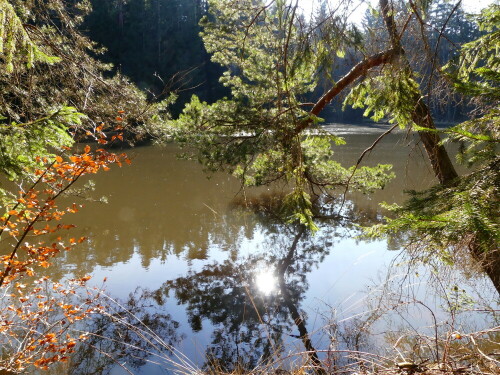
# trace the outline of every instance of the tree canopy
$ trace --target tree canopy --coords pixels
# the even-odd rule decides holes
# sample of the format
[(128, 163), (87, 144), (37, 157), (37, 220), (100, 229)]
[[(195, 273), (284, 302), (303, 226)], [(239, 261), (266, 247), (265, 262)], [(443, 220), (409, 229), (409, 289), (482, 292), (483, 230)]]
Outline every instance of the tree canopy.
[[(446, 253), (463, 254), (458, 248), (464, 249), (474, 257), (499, 289), (498, 218), (498, 158), (496, 154), (498, 139), (498, 29), (498, 4), (488, 7), (477, 20), (482, 36), (445, 56), (437, 56), (441, 39), (458, 5), (450, 9), (446, 20), (429, 25), (425, 20), (434, 12), (440, 12), (429, 3), (416, 4), (412, 2), (396, 4), (381, 0), (378, 7), (378, 18), (371, 24), (384, 27), (383, 38), (374, 44), (370, 33), (363, 35), (354, 27), (348, 29), (335, 13), (316, 24), (307, 22), (297, 14), (297, 6), (286, 2), (224, 1), (209, 1), (209, 16), (202, 20), (202, 38), (213, 61), (226, 68), (220, 80), (232, 94), (210, 105), (194, 97), (174, 124), (178, 130), (177, 139), (194, 149), (192, 155), (211, 170), (229, 169), (247, 185), (286, 183), (292, 189), (282, 207), (283, 217), (292, 222), (296, 220), (314, 229), (314, 214), (310, 197), (329, 196), (335, 187), (354, 188), (367, 192), (383, 187), (391, 177), (388, 166), (345, 168), (335, 161), (333, 152), (344, 141), (333, 134), (321, 133), (318, 116), (328, 103), (344, 92), (348, 92), (343, 106), (363, 107), (366, 115), (376, 121), (385, 120), (402, 128), (410, 128), (418, 134), (439, 184), (429, 192), (415, 193), (397, 219), (389, 221), (383, 228), (390, 230), (414, 229), (412, 240), (431, 252), (438, 246)], [(436, 129), (430, 98), (436, 96), (433, 82), (438, 81), (454, 94), (470, 99), (468, 105), (477, 109), (476, 115), (468, 121), (443, 131)], [(323, 95), (309, 103), (318, 83), (319, 72), (345, 57), (346, 50), (360, 59), (349, 72), (335, 79)], [(471, 173), (459, 176), (444, 145), (447, 140), (465, 143), (459, 158), (477, 166)], [(426, 58), (412, 53), (417, 33)]]
[[(226, 68), (220, 81), (231, 90), (231, 96), (209, 104), (200, 101), (195, 95), (174, 124), (178, 141), (196, 148), (195, 157), (210, 170), (227, 169), (241, 179), (243, 184), (256, 186), (274, 183), (290, 183), (293, 191), (286, 198), (282, 213), (286, 220), (298, 220), (314, 229), (311, 195), (316, 196), (331, 189), (346, 186), (366, 192), (381, 188), (391, 178), (390, 167), (384, 164), (376, 167), (346, 168), (332, 158), (333, 153), (332, 144), (339, 146), (344, 143), (342, 138), (322, 132), (318, 124), (320, 120), (316, 115), (310, 113), (302, 99), (318, 85), (315, 73), (321, 66), (324, 56), (333, 46), (323, 43), (311, 44), (307, 37), (308, 29), (294, 7), (283, 1), (278, 1), (269, 6), (251, 1), (241, 1), (233, 3), (211, 1), (210, 6), (210, 16), (203, 20), (204, 29), (202, 36), (208, 52), (212, 54), (212, 60)], [(307, 134), (313, 128), (322, 135)]]

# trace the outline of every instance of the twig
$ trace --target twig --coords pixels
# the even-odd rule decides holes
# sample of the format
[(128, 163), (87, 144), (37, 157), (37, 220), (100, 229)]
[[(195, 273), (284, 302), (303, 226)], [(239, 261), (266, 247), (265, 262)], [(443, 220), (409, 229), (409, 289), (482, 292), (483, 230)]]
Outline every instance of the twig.
[(372, 151), (375, 147), (385, 136), (389, 134), (397, 127), (398, 127), (398, 124), (394, 124), (393, 126), (378, 137), (371, 146), (364, 150), (358, 159), (356, 164), (354, 167), (353, 171), (346, 184), (345, 190), (343, 194), (342, 202), (340, 206), (339, 213), (341, 212), (345, 203), (346, 197), (347, 192), (351, 181), (358, 167), (366, 154)]

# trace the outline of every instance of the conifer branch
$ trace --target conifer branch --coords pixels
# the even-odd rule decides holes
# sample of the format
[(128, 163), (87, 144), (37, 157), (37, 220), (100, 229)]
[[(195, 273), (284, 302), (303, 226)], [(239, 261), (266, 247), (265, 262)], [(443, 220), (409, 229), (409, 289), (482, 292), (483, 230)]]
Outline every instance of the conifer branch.
[[(391, 62), (397, 55), (397, 49), (390, 49), (385, 51), (375, 54), (363, 60), (356, 65), (345, 75), (326, 93), (316, 102), (310, 112), (310, 115), (314, 116), (318, 116), (328, 103), (329, 103), (341, 92), (347, 87), (359, 78), (366, 74), (372, 68)], [(312, 119), (309, 116), (308, 118), (298, 124), (298, 125), (295, 129), (295, 133), (298, 134), (307, 128), (313, 123)]]

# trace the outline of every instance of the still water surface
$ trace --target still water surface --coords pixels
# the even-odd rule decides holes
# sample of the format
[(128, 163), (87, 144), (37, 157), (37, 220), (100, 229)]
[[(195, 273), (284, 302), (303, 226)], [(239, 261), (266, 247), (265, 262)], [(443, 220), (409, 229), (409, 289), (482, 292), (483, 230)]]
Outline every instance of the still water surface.
[[(304, 351), (292, 318), (292, 309), (306, 314), (306, 327), (317, 349), (328, 349), (329, 338), (323, 329), (329, 322), (352, 318), (367, 309), (364, 302), (371, 289), (385, 277), (386, 268), (400, 253), (397, 244), (380, 241), (368, 242), (352, 238), (359, 233), (352, 223), (369, 223), (383, 216), (378, 206), (379, 201), (400, 202), (404, 199), (403, 189), (428, 187), (433, 181), (432, 175), (419, 147), (402, 133), (388, 135), (365, 160), (363, 164), (391, 163), (397, 176), (386, 188), (370, 197), (351, 195), (343, 213), (351, 219), (333, 223), (324, 223), (314, 237), (303, 235), (298, 238), (293, 230), (240, 207), (242, 193), (238, 181), (226, 174), (214, 174), (209, 180), (198, 163), (177, 159), (178, 148), (173, 144), (160, 147), (142, 147), (131, 150), (132, 165), (95, 176), (97, 199), (104, 195), (109, 203), (85, 202), (85, 208), (71, 219), (78, 226), (71, 235), (88, 237), (87, 243), (59, 258), (54, 268), (55, 278), (91, 275), (96, 286), (106, 278), (106, 293), (125, 304), (152, 327), (163, 339), (189, 358), (193, 365), (202, 366), (209, 356), (229, 369), (239, 361), (251, 365), (270, 352), (281, 350)], [(347, 165), (355, 162), (359, 156), (385, 129), (364, 126), (330, 125), (329, 129), (346, 138), (347, 145), (335, 147), (336, 157)], [(82, 350), (65, 371), (69, 373), (126, 373), (123, 367), (114, 365), (95, 352)], [(96, 342), (97, 346), (119, 358), (121, 364), (138, 374), (163, 374), (167, 365), (145, 365), (141, 354), (133, 353), (131, 357), (128, 349), (112, 343)], [(275, 190), (270, 188), (245, 192), (248, 199), (264, 194), (271, 197)], [(100, 331), (113, 335), (110, 323), (101, 322)], [(134, 341), (133, 337), (117, 334), (116, 341)], [(296, 237), (298, 246), (290, 251)]]

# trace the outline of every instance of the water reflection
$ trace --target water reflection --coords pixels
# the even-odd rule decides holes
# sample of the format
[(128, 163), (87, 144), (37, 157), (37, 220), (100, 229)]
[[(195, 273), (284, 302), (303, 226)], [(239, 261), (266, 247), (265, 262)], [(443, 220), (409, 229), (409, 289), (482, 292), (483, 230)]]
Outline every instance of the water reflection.
[[(67, 365), (64, 372), (76, 375), (108, 374), (118, 367), (122, 369), (122, 374), (131, 371), (135, 373), (151, 362), (162, 363), (166, 369), (175, 351), (175, 348), (184, 337), (178, 333), (179, 323), (168, 313), (163, 309), (153, 304), (146, 298), (140, 289), (130, 294), (127, 300), (121, 302), (104, 298), (103, 302), (106, 306), (106, 314), (100, 316), (87, 323), (84, 329), (90, 333), (85, 341), (80, 346)], [(55, 368), (54, 374), (63, 373), (62, 368)]]
[[(93, 177), (98, 188), (97, 193), (108, 198), (109, 204), (94, 202), (84, 202), (85, 208), (70, 220), (79, 227), (73, 231), (72, 236), (85, 236), (89, 238), (88, 246), (62, 256), (57, 267), (60, 271), (59, 277), (76, 270), (81, 273), (91, 273), (96, 266), (111, 267), (116, 264), (130, 262), (136, 253), (140, 255), (142, 268), (148, 268), (154, 258), (165, 262), (169, 256), (181, 257), (193, 260), (208, 259), (214, 247), (229, 252), (236, 252), (240, 245), (234, 242), (242, 238), (250, 238), (254, 232), (251, 216), (234, 216), (228, 210), (229, 204), (240, 191), (240, 184), (228, 175), (216, 174), (208, 181), (200, 166), (195, 163), (176, 159), (177, 147), (170, 145), (162, 148), (142, 148), (132, 151), (133, 164), (126, 168), (114, 169), (107, 173)], [(371, 197), (356, 195), (349, 198), (355, 201), (356, 220), (381, 215), (376, 202), (383, 200), (390, 202), (404, 199), (402, 191), (406, 188), (415, 187), (414, 182), (424, 186), (433, 178), (426, 173), (426, 164), (420, 159), (408, 160), (408, 148), (391, 145), (388, 151), (377, 151), (371, 155), (373, 160), (366, 158), (366, 164), (383, 163), (393, 163), (398, 177), (383, 190)], [(351, 135), (347, 146), (339, 148), (336, 154), (346, 165), (356, 160), (362, 150), (373, 141), (373, 134)], [(392, 136), (385, 140), (389, 144), (396, 143), (400, 136)], [(412, 169), (411, 176), (407, 176), (406, 169)]]
[[(202, 360), (207, 366), (215, 363), (222, 369), (250, 368), (286, 351), (289, 346), (299, 344), (301, 348), (325, 347), (313, 333), (314, 325), (308, 322), (312, 301), (321, 290), (320, 300), (330, 304), (330, 298), (338, 303), (364, 285), (366, 276), (392, 255), (384, 257), (385, 243), (345, 239), (358, 233), (352, 223), (366, 225), (380, 219), (382, 214), (377, 205), (378, 200), (401, 200), (406, 181), (403, 175), (372, 199), (362, 196), (351, 196), (342, 213), (333, 220), (326, 215), (317, 236), (311, 237), (302, 228), (283, 224), (273, 218), (271, 209), (274, 192), (269, 191), (254, 201), (257, 213), (238, 208), (241, 204), (236, 197), (240, 189), (238, 182), (224, 174), (215, 175), (209, 181), (196, 163), (176, 160), (174, 145), (163, 148), (139, 148), (132, 166), (96, 176), (99, 193), (108, 197), (109, 205), (89, 201), (76, 220), (78, 227), (71, 235), (89, 237), (86, 246), (62, 255), (53, 269), (55, 279), (71, 274), (93, 274), (98, 281), (106, 275), (109, 280), (108, 292), (141, 307), (137, 313), (157, 328), (166, 341), (177, 347), (181, 346), (185, 335), (207, 337), (201, 348), (184, 345), (187, 355), (195, 359), (199, 351), (203, 351)], [(105, 348), (122, 362), (141, 367), (148, 358), (117, 344), (127, 340), (134, 340), (136, 333), (124, 333), (120, 327), (104, 320), (95, 324), (94, 330), (115, 338), (116, 342), (104, 344), (95, 336), (92, 346)], [(105, 356), (93, 357), (89, 347), (78, 354), (73, 363), (82, 373), (91, 373), (92, 366), (101, 371), (115, 363)], [(362, 150), (374, 140), (372, 134), (352, 138), (339, 156), (347, 163), (356, 160)], [(373, 156), (377, 162), (396, 162), (396, 173), (406, 169), (406, 151), (401, 148), (399, 152)], [(367, 252), (377, 253), (366, 264), (353, 266), (354, 261)], [(421, 168), (417, 159), (414, 178), (425, 184), (425, 167)], [(132, 297), (125, 297), (138, 286), (142, 288)], [(400, 239), (396, 239), (390, 247), (398, 248)], [(252, 195), (246, 195), (245, 206), (252, 200)], [(149, 368), (141, 373), (153, 373)], [(351, 277), (344, 282), (346, 273)]]
[(238, 368), (248, 370), (276, 359), (288, 345), (291, 338), (300, 340), (310, 355), (310, 361), (315, 367), (320, 365), (313, 341), (307, 329), (307, 314), (301, 307), (308, 285), (308, 274), (328, 255), (332, 248), (332, 240), (342, 225), (342, 221), (327, 224), (313, 237), (301, 226), (287, 225), (276, 220), (274, 215), (265, 215), (260, 209), (255, 227), (262, 237), (264, 244), (260, 250), (256, 249), (249, 254), (220, 262), (214, 262), (204, 265), (200, 271), (189, 271), (186, 275), (166, 282), (158, 289), (149, 293), (160, 306), (173, 297), (178, 304), (185, 305), (189, 323), (192, 330), (196, 332), (203, 329), (204, 324), (210, 323), (212, 329), (211, 341), (206, 350), (205, 357), (205, 366), (216, 366), (226, 371), (232, 371)]
[(266, 269), (262, 269), (259, 266), (254, 272), (255, 276), (254, 277), (254, 282), (257, 290), (265, 296), (268, 296), (276, 292), (277, 288), (278, 280), (275, 274), (275, 271), (273, 267), (270, 267)]
[[(301, 308), (308, 286), (308, 275), (332, 251), (334, 234), (342, 233), (341, 227), (347, 228), (347, 219), (323, 225), (318, 234), (313, 237), (301, 226), (286, 225), (261, 212), (253, 220), (254, 236), (264, 239), (262, 246), (248, 253), (227, 258), (223, 261), (210, 261), (198, 270), (190, 270), (183, 276), (167, 280), (157, 289), (142, 288), (130, 296), (120, 309), (114, 308), (110, 315), (94, 322), (91, 330), (95, 333), (87, 343), (86, 347), (73, 358), (71, 373), (78, 374), (99, 373), (107, 371), (118, 361), (126, 363), (128, 368), (141, 368), (149, 358), (168, 354), (170, 345), (176, 346), (183, 335), (179, 333), (179, 324), (169, 313), (172, 302), (185, 306), (188, 324), (193, 332), (200, 332), (208, 325), (210, 332), (210, 341), (204, 349), (204, 367), (232, 371), (238, 369), (251, 369), (258, 365), (264, 365), (282, 355), (298, 339), (309, 353), (311, 365), (319, 366), (320, 362), (315, 350), (315, 340), (308, 331), (307, 312)], [(159, 349), (146, 340), (141, 330), (145, 327), (154, 331), (168, 345)], [(232, 211), (235, 216), (249, 216), (245, 210)], [(97, 346), (105, 353), (113, 353), (112, 357), (98, 353)], [(136, 317), (144, 323), (144, 327), (131, 317)]]

